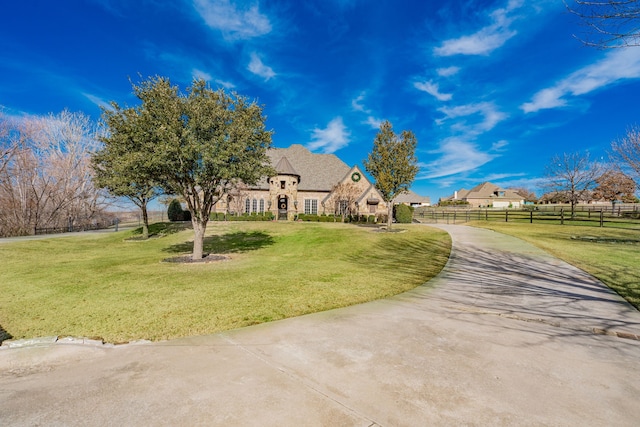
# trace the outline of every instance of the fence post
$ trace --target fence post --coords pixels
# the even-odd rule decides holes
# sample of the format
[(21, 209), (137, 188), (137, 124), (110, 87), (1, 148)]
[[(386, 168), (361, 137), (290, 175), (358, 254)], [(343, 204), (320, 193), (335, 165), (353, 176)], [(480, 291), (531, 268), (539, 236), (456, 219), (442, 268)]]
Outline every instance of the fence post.
[(562, 208), (560, 209), (561, 219), (561, 225), (564, 225), (564, 208)]
[(532, 225), (533, 221), (533, 210), (531, 210), (530, 213), (530, 222)]
[(604, 219), (603, 210), (601, 210), (600, 213), (600, 227), (603, 227), (604, 225)]
[(456, 224), (456, 215), (457, 211), (455, 210), (454, 209), (453, 220), (453, 224)]
[(508, 212), (510, 211), (506, 210), (505, 211), (505, 222), (508, 222)]
[(485, 208), (485, 221), (488, 221), (488, 208)]

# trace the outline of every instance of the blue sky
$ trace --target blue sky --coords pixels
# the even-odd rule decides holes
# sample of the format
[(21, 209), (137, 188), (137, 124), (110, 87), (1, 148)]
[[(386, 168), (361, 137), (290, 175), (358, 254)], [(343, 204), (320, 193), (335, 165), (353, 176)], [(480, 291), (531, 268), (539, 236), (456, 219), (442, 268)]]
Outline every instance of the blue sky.
[(317, 153), (334, 153), (350, 165), (361, 165), (371, 148), (381, 120), (390, 120), (396, 132), (412, 130), (417, 137), (420, 172), (411, 189), (434, 200), (488, 180), (503, 187), (522, 186), (535, 190), (552, 155), (588, 150), (594, 158), (605, 158), (612, 140), (623, 136), (629, 126), (639, 123), (640, 48), (601, 50), (584, 47), (573, 37), (583, 31), (576, 17), (566, 12), (562, 0), (431, 1), (377, 0), (242, 1), (224, 0), (65, 0), (26, 0), (5, 2), (0, 15), (0, 105), (10, 115), (41, 115), (66, 110), (83, 112), (98, 120), (101, 106), (112, 100), (124, 105), (135, 105), (129, 81), (160, 74), (185, 89), (195, 77), (206, 79), (213, 86), (236, 91), (263, 104), (277, 148), (301, 143)]

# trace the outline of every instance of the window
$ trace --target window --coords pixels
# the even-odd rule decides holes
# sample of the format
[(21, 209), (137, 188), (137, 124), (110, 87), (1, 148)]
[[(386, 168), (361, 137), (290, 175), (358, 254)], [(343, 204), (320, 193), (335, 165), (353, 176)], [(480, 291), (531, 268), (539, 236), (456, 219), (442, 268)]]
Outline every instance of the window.
[(347, 200), (341, 200), (336, 203), (336, 214), (341, 215), (348, 215), (349, 213), (349, 204)]
[(260, 199), (259, 204), (259, 211), (260, 213), (264, 213), (265, 209), (264, 199)]
[(245, 201), (245, 213), (250, 213), (250, 199), (247, 198)]
[(280, 187), (281, 189), (285, 189), (286, 183), (286, 181), (282, 180), (284, 181), (280, 181)]
[(317, 199), (305, 199), (304, 202), (304, 213), (307, 214), (312, 214), (314, 215), (318, 213), (318, 203)]
[(258, 210), (258, 203), (257, 199), (253, 199), (252, 208), (252, 212), (257, 212)]

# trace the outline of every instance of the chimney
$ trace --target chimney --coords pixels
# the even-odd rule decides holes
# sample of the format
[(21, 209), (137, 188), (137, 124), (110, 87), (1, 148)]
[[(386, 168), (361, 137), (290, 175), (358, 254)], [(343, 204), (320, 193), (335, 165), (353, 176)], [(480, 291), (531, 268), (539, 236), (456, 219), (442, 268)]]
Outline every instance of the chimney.
[(458, 198), (458, 192), (456, 191), (454, 191), (454, 200), (457, 200)]

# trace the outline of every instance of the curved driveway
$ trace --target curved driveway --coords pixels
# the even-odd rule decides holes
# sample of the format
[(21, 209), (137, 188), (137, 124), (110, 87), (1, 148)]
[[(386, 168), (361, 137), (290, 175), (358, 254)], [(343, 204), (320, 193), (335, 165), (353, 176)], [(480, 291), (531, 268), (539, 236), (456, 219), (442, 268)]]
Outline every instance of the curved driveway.
[(155, 343), (115, 346), (61, 344), (0, 350), (0, 425), (93, 425), (350, 426), (456, 426), (461, 425), (522, 426), (636, 426), (640, 417), (640, 313), (592, 277), (514, 237), (464, 226), (438, 226), (453, 235), (452, 257), (442, 273), (424, 286), (393, 298), (212, 335)]

